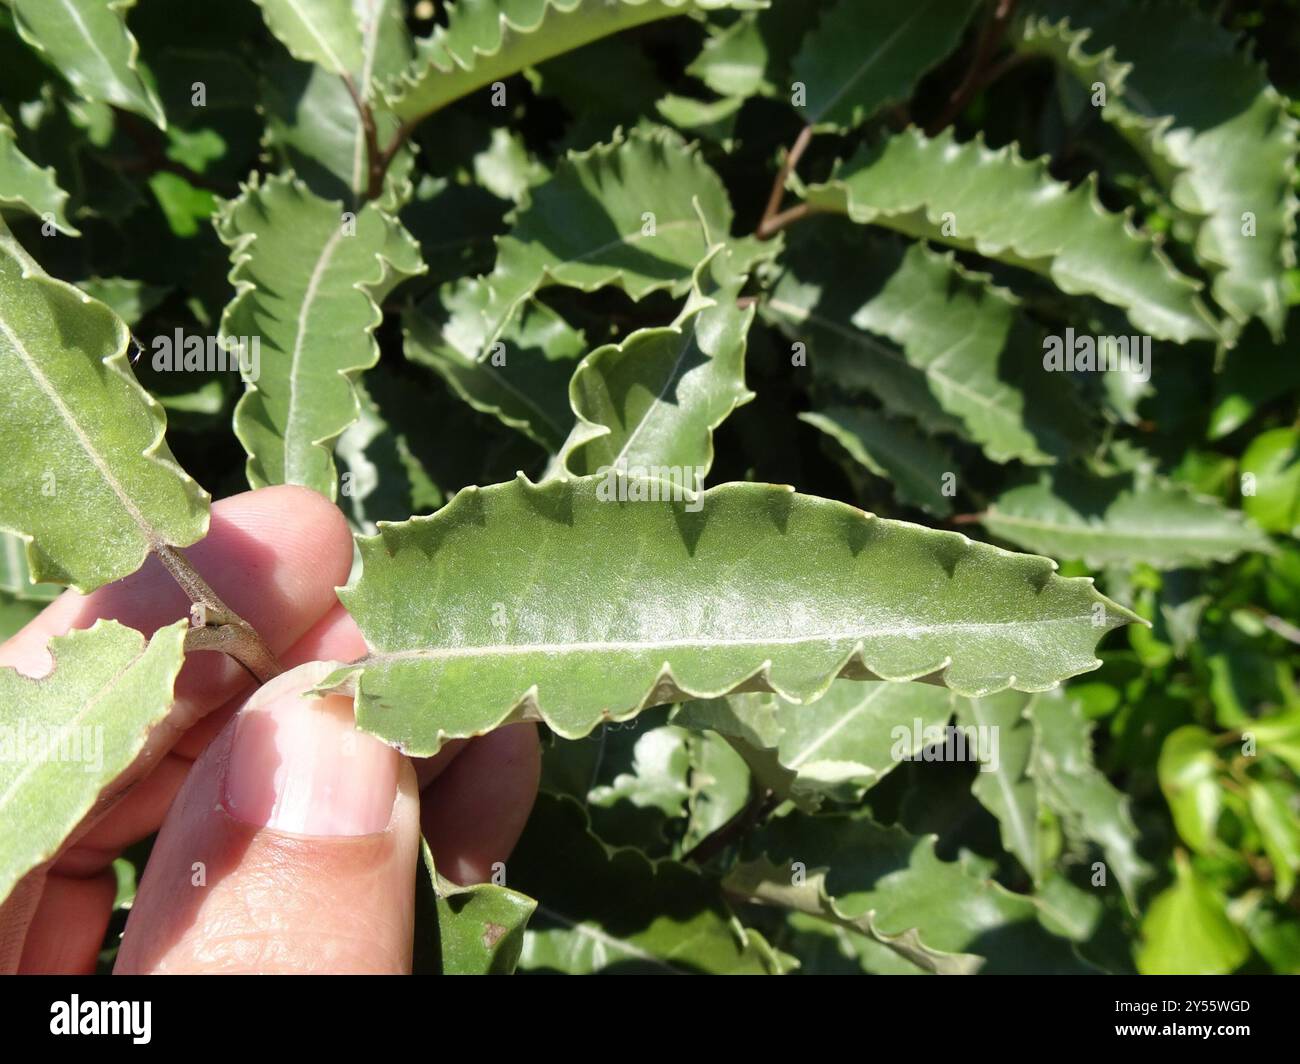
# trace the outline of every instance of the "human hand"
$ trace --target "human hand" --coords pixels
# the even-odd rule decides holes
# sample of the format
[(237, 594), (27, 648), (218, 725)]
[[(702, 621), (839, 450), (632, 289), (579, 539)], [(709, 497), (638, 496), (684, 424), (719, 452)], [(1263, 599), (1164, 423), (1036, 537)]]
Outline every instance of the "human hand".
[[(166, 721), (152, 732), (142, 754), (48, 867), (28, 875), (0, 910), (0, 971), (93, 973), (116, 893), (112, 862), (125, 848), (159, 830), (126, 929), (115, 969), (120, 972), (406, 972), (411, 964), (414, 895), (420, 833), (427, 837), (441, 873), (459, 883), (485, 881), (494, 862), (505, 859), (523, 828), (535, 795), (540, 765), (534, 726), (508, 726), (480, 739), (451, 743), (434, 759), (412, 760), (353, 728), (350, 698), (300, 698), (322, 668), (277, 678), (256, 691), (242, 667), (220, 653), (189, 654), (176, 683), (174, 704)], [(340, 511), (314, 492), (284, 485), (216, 502), (208, 536), (185, 554), (224, 600), (259, 631), (287, 669), (308, 662), (354, 659), (366, 651), (360, 633), (333, 593), (347, 578), (352, 558), (351, 536)], [(37, 677), (49, 670), (48, 639), (107, 617), (147, 633), (188, 614), (189, 601), (160, 565), (151, 560), (140, 572), (85, 597), (68, 592), (0, 648), (0, 664)]]

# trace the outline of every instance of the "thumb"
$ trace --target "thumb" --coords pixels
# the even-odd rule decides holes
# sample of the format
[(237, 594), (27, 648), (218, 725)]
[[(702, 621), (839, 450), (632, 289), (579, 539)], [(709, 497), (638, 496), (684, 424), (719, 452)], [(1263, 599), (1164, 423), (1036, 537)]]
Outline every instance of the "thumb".
[(415, 874), (419, 843), (419, 795), (414, 769), (397, 751), (354, 729), (351, 699), (341, 696), (307, 697), (303, 695), (335, 666), (317, 662), (290, 671), (261, 688), (197, 760), (158, 835), (127, 924), (116, 966), (118, 973), (186, 972), (195, 973), (403, 973), (411, 966)]

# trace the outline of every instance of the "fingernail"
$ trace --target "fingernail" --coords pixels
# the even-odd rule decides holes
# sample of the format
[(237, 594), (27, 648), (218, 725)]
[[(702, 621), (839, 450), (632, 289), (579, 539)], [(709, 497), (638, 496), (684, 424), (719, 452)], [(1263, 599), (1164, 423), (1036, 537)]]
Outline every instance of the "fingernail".
[(281, 831), (318, 836), (357, 836), (383, 831), (389, 823), (396, 796), (399, 756), (394, 749), (355, 729), (350, 698), (334, 695), (321, 698), (305, 698), (297, 691), (285, 691), (259, 704), (256, 698), (239, 714), (224, 785), (224, 805), (231, 815), (244, 822)]

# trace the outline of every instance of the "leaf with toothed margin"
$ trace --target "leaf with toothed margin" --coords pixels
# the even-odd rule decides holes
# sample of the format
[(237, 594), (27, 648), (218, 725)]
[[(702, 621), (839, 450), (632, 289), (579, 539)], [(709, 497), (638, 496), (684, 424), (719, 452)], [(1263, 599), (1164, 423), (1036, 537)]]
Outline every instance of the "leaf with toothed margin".
[(537, 909), (525, 933), (520, 969), (536, 972), (670, 974), (779, 974), (790, 962), (771, 948), (759, 933), (743, 928), (727, 907), (717, 880), (684, 863), (668, 859), (652, 860), (636, 849), (607, 847), (591, 830), (582, 807), (572, 799), (540, 794), (527, 826), (507, 865), (510, 885), (537, 899)]
[(86, 592), (136, 571), (152, 549), (163, 545), (188, 546), (207, 532), (209, 496), (178, 466), (165, 442), (166, 421), (161, 406), (137, 383), (129, 364), (130, 334), (124, 323), (106, 306), (70, 285), (47, 276), (0, 222), (0, 449), (6, 456), (6, 487), (0, 494), (0, 529), (20, 536), (27, 542), (27, 560), (32, 580), (68, 584)]
[[(478, 317), (449, 323), (448, 328), (483, 337), (485, 351), (499, 337), (512, 316), (543, 286), (555, 284), (591, 291), (611, 284), (620, 287), (635, 301), (661, 289), (680, 296), (688, 290), (695, 268), (716, 241), (727, 239), (733, 216), (726, 189), (711, 168), (676, 134), (661, 128), (639, 129), (584, 152), (570, 153), (548, 181), (532, 191), (529, 202), (518, 211), (510, 233), (498, 239), (496, 268), (482, 280), (488, 294)], [(750, 251), (752, 242), (737, 242)]]
[(73, 236), (81, 234), (68, 220), (65, 211), (68, 195), (57, 183), (57, 175), (52, 167), (39, 167), (24, 154), (17, 145), (11, 121), (5, 111), (0, 108), (0, 207), (15, 207), (40, 217), (49, 217), (60, 231)]
[[(871, 936), (926, 970), (950, 972), (1073, 974), (1095, 971), (1076, 956), (1070, 942), (1046, 930), (1038, 900), (1011, 892), (986, 876), (972, 861), (946, 862), (935, 854), (935, 835), (913, 836), (899, 827), (876, 824), (865, 812), (811, 816), (797, 813), (779, 818), (748, 836), (744, 858), (723, 880), (731, 897), (794, 909)], [(804, 874), (802, 885), (792, 885), (793, 863), (798, 863)]]
[(27, 872), (52, 858), (106, 789), (134, 762), (151, 730), (171, 709), (173, 684), (182, 663), (187, 620), (159, 629), (147, 643), (141, 634), (112, 620), (99, 620), (93, 627), (54, 638), (49, 645), (54, 669), (42, 679), (32, 679), (8, 668), (0, 669), (0, 835), (0, 903)]
[(979, 139), (959, 144), (949, 129), (931, 139), (912, 126), (840, 164), (828, 182), (805, 187), (804, 199), (816, 209), (847, 215), (856, 223), (881, 225), (914, 237), (928, 239), (1040, 273), (1069, 295), (1091, 295), (1125, 310), (1134, 325), (1158, 338), (1182, 342), (1220, 339), (1221, 328), (1198, 297), (1199, 283), (1179, 272), (1149, 238), (1133, 228), (1128, 216), (1110, 213), (1099, 204), (1094, 177), (1073, 188), (1051, 178), (1044, 160), (1025, 161), (1012, 144), (992, 151)]
[[(484, 346), (483, 331), (469, 332), (470, 327), (482, 322), (481, 311), (489, 292), (479, 279), (467, 278), (446, 285), (403, 313), (404, 351), (408, 360), (431, 368), (444, 379), (452, 391), (476, 410), (496, 416), (502, 423), (523, 433), (552, 453), (562, 445), (574, 420), (568, 401), (568, 386), (576, 364), (588, 348), (584, 335), (543, 303), (529, 300), (511, 319), (495, 343), (499, 345), (485, 360), (478, 357)], [(459, 328), (446, 327), (455, 319)]]
[(114, 105), (143, 116), (164, 130), (167, 125), (162, 106), (151, 81), (144, 80), (137, 65), (139, 44), (126, 26), (125, 16), (136, 0), (11, 0), (16, 26), (23, 39), (42, 54), (85, 99)]
[(1296, 172), (1299, 123), (1288, 109), (1288, 101), (1270, 84), (1266, 68), (1219, 19), (1181, 1), (1135, 4), (1122, 0), (1096, 0), (1083, 6), (1058, 0), (1037, 0), (1023, 8), (1011, 31), (1011, 45), (1024, 55), (1046, 55), (1092, 92), (1101, 84), (1106, 94), (1100, 115), (1134, 146), (1170, 193), (1175, 207), (1191, 216), (1197, 227), (1195, 253), (1213, 272), (1212, 292), (1217, 302), (1241, 322), (1258, 315), (1280, 342), (1288, 305), (1284, 272), (1295, 265)]
[[(377, 304), (396, 283), (425, 269), (416, 243), (401, 225), (372, 203), (345, 217), (343, 205), (317, 197), (292, 175), (271, 177), (261, 184), (255, 175), (238, 198), (223, 205), (217, 220), (217, 232), (230, 249), (235, 295), (222, 314), (221, 335), (231, 353), (243, 341), (246, 390), (235, 409), (235, 432), (248, 454), (247, 475), (252, 488), (281, 483), (304, 484), (334, 500), (339, 486), (330, 444), (359, 417), (359, 401), (350, 379), (378, 362), (379, 350), (373, 334), (383, 317)], [(256, 366), (252, 357), (254, 339), (258, 342)]]
[(1271, 551), (1267, 535), (1240, 513), (1227, 508), (1214, 498), (1197, 495), (1180, 485), (1152, 475), (1121, 474), (1091, 478), (1079, 473), (1042, 474), (1036, 481), (1009, 489), (996, 499), (980, 521), (989, 532), (1024, 549), (1038, 551), (1061, 560), (1082, 560), (1092, 567), (1145, 563), (1161, 570), (1230, 560), (1244, 551)]
[(808, 35), (793, 62), (793, 81), (805, 85), (806, 103), (797, 109), (804, 120), (817, 129), (844, 131), (860, 124), (888, 105), (909, 99), (922, 77), (956, 48), (979, 2), (972, 0), (839, 0)]
[(613, 33), (669, 17), (722, 8), (754, 9), (765, 5), (754, 0), (460, 0), (447, 6), (447, 23), (417, 42), (417, 56), (406, 72), (386, 86), (386, 96), (393, 111), (406, 122), (415, 121), (480, 88)]
[(810, 705), (798, 705), (768, 693), (746, 693), (713, 700), (686, 703), (672, 719), (685, 727), (715, 731), (727, 738), (750, 766), (756, 777), (778, 796), (794, 800), (802, 809), (815, 809), (824, 798), (855, 803), (905, 758), (919, 754), (925, 736), (945, 724), (952, 715), (952, 692), (932, 684), (836, 680), (822, 698)]
[(754, 306), (740, 308), (737, 301), (745, 277), (731, 272), (729, 252), (719, 244), (697, 268), (688, 301), (672, 325), (639, 330), (620, 343), (601, 347), (587, 356), (573, 373), (568, 392), (576, 423), (556, 460), (563, 471), (579, 477), (609, 469), (633, 471), (673, 468), (693, 491), (701, 487), (714, 458), (713, 431), (737, 408), (755, 397), (745, 385), (744, 359)]
[(384, 526), (379, 536), (360, 540), (362, 575), (340, 594), (371, 649), (367, 658), (329, 678), (329, 687), (355, 681), (360, 726), (414, 754), (432, 754), (449, 738), (481, 734), (512, 720), (541, 719), (567, 739), (585, 735), (602, 720), (628, 718), (647, 706), (748, 690), (770, 690), (800, 704), (818, 700), (837, 676), (907, 680), (931, 675), (961, 693), (1043, 689), (1096, 666), (1095, 644), (1106, 631), (1136, 618), (1098, 593), (1087, 578), (1059, 578), (1048, 559), (1012, 554), (953, 533), (875, 518), (849, 506), (754, 482), (722, 485), (682, 502), (657, 501), (681, 489), (664, 481), (591, 477), (534, 484), (521, 476), (512, 483), (460, 491), (449, 505), (430, 517)]

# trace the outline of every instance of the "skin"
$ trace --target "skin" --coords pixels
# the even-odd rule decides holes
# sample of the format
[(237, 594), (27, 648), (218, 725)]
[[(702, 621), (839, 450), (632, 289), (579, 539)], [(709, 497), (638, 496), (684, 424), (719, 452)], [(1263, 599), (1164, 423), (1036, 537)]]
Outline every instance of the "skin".
[[(434, 759), (410, 760), (353, 731), (350, 700), (334, 696), (305, 710), (297, 696), (311, 681), (282, 676), (257, 693), (246, 672), (222, 654), (189, 654), (177, 681), (173, 708), (136, 763), (112, 788), (50, 866), (28, 875), (0, 910), (0, 972), (91, 973), (110, 917), (116, 887), (111, 862), (133, 843), (159, 832), (127, 925), (116, 967), (117, 972), (409, 973), (412, 953), (414, 890), (421, 830), (429, 841), (440, 873), (462, 884), (488, 881), (494, 862), (505, 861), (523, 829), (536, 793), (541, 760), (535, 726), (515, 725), (475, 740), (451, 743)], [(214, 503), (209, 535), (185, 554), (230, 606), (258, 629), (286, 668), (313, 661), (354, 659), (366, 651), (359, 632), (333, 593), (347, 578), (352, 559), (351, 534), (338, 508), (307, 489), (280, 485)], [(188, 599), (153, 560), (136, 574), (84, 597), (69, 591), (0, 648), (0, 665), (37, 677), (49, 671), (48, 639), (106, 616), (147, 633), (188, 615)], [(360, 750), (333, 779), (343, 781), (361, 814), (341, 801), (340, 816), (372, 821), (341, 835), (311, 791), (312, 741), (319, 737)], [(257, 798), (287, 785), (301, 797), (294, 810), (307, 832), (264, 825), (270, 805)], [(238, 736), (260, 731), (276, 742), (305, 744), (302, 761), (266, 756), (265, 739), (240, 740), (243, 749), (260, 742), (261, 757), (232, 757)]]

